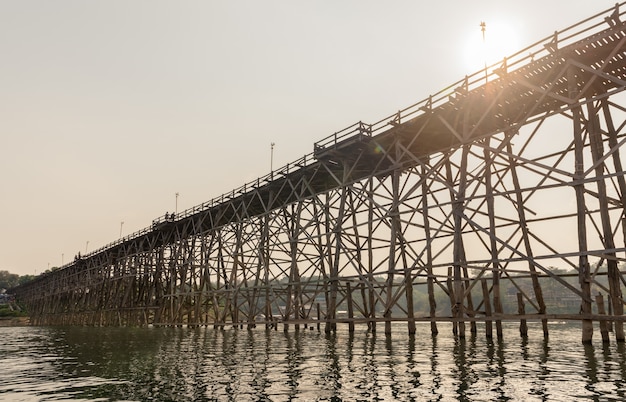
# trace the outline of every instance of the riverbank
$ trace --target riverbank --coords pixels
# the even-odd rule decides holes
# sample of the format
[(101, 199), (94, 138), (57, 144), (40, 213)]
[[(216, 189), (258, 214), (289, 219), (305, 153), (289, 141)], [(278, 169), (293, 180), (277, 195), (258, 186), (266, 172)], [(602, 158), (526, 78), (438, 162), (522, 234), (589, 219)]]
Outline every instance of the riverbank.
[(0, 327), (6, 327), (23, 326), (27, 326), (30, 324), (29, 317), (0, 317)]

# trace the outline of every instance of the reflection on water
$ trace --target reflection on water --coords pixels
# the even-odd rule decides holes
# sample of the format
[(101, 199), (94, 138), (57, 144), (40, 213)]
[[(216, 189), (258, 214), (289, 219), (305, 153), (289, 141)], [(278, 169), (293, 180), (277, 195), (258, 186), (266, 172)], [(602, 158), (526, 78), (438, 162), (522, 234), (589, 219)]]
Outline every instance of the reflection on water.
[(570, 401), (574, 399), (603, 400), (626, 400), (626, 353), (624, 345), (580, 344), (580, 328), (573, 324), (551, 324), (549, 341), (544, 340), (540, 326), (530, 327), (528, 339), (520, 339), (515, 325), (505, 327), (504, 341), (488, 340), (479, 335), (463, 340), (453, 339), (450, 328), (442, 327), (438, 337), (431, 338), (429, 325), (418, 326), (417, 336), (408, 337), (404, 326), (396, 326), (391, 337), (362, 330), (350, 335), (344, 327), (332, 335), (310, 331), (289, 332), (257, 330), (164, 328), (0, 328), (2, 339), (0, 346), (0, 400), (25, 401), (79, 400), (88, 401), (213, 401), (326, 401), (377, 400), (438, 401), (453, 400), (482, 401), (503, 400)]

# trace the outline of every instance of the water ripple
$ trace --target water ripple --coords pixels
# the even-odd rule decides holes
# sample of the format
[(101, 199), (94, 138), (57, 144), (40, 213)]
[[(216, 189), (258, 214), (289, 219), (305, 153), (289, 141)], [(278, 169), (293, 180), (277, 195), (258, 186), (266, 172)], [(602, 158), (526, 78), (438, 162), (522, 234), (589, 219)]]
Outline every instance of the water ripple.
[(575, 325), (551, 324), (549, 341), (543, 340), (540, 328), (531, 326), (529, 339), (520, 339), (515, 325), (506, 325), (504, 341), (490, 341), (479, 335), (463, 340), (454, 340), (449, 327), (440, 324), (440, 336), (431, 338), (429, 325), (419, 326), (416, 337), (406, 335), (404, 326), (396, 326), (391, 337), (364, 331), (349, 334), (343, 327), (333, 336), (311, 331), (288, 332), (259, 330), (163, 328), (134, 329), (124, 328), (0, 328), (4, 341), (0, 348), (0, 400), (21, 401), (47, 401), (68, 400), (91, 401), (330, 401), (376, 400), (437, 401), (457, 400), (464, 401), (518, 400), (523, 401), (626, 400), (626, 352), (623, 344), (583, 346), (580, 342), (580, 329)]

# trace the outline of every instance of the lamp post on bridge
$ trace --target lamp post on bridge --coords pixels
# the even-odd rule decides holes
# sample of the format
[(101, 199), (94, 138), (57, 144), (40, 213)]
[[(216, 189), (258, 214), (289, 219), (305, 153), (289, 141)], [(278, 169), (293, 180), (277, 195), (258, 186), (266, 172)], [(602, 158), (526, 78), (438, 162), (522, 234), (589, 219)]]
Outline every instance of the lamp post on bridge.
[(89, 252), (88, 251), (89, 240), (87, 240), (86, 243), (85, 253)]
[(482, 20), (479, 26), (480, 26), (482, 34), (483, 48), (484, 67), (485, 73), (485, 82), (487, 85), (488, 81), (487, 60), (487, 52), (485, 36), (486, 28), (486, 23)]
[(122, 230), (124, 222), (125, 221), (121, 221), (120, 226), (120, 232), (119, 237), (121, 240), (122, 234)]
[(178, 202), (179, 192), (176, 192), (175, 195), (175, 201), (176, 199), (175, 206), (175, 216), (177, 216), (178, 212), (177, 213), (178, 206)]
[(273, 155), (275, 143), (273, 142), (271, 142), (271, 148), (270, 165), (270, 171), (273, 178)]

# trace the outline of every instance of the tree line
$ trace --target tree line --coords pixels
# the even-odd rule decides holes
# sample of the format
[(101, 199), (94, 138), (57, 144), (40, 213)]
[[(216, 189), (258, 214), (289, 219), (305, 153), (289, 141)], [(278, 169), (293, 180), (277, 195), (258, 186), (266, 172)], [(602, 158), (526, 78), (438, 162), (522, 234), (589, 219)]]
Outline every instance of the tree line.
[(33, 275), (20, 275), (11, 273), (5, 270), (0, 270), (0, 292), (9, 289), (27, 282), (32, 280), (36, 277)]

